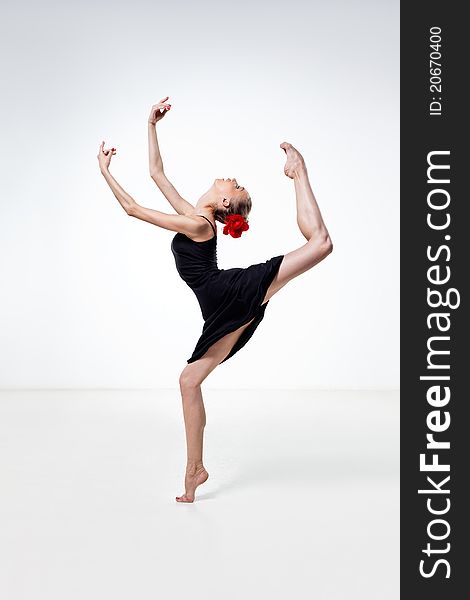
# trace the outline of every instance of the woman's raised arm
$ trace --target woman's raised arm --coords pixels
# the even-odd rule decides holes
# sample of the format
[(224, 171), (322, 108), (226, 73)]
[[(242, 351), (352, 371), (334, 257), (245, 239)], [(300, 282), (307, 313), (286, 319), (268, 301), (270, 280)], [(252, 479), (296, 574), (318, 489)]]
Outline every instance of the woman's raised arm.
[(179, 232), (191, 236), (198, 236), (202, 234), (206, 231), (206, 222), (189, 215), (172, 215), (159, 211), (141, 206), (124, 190), (109, 171), (109, 167), (112, 157), (116, 152), (114, 148), (107, 150), (104, 147), (104, 142), (102, 142), (98, 154), (98, 159), (101, 172), (113, 193), (127, 214), (155, 225), (169, 230)]
[(166, 103), (169, 97), (165, 97), (158, 103), (153, 105), (148, 119), (149, 169), (150, 175), (166, 198), (177, 213), (184, 215), (194, 213), (194, 206), (192, 205), (180, 195), (165, 175), (157, 138), (156, 127), (157, 122), (161, 120), (172, 105)]

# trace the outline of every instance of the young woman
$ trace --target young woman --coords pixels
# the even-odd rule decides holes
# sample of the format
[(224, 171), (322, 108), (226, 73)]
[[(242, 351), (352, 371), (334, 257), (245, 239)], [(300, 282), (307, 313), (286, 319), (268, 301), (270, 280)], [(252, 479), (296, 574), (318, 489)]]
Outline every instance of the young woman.
[(219, 269), (217, 263), (217, 221), (224, 224), (223, 233), (237, 238), (249, 228), (247, 218), (251, 208), (251, 199), (247, 191), (235, 178), (216, 179), (194, 206), (182, 197), (165, 176), (156, 133), (156, 125), (171, 107), (166, 97), (152, 107), (148, 120), (149, 161), (150, 175), (177, 214), (168, 214), (141, 206), (120, 186), (109, 171), (111, 158), (116, 152), (115, 148), (105, 149), (102, 141), (98, 154), (100, 170), (120, 204), (129, 215), (175, 232), (171, 246), (178, 272), (197, 297), (204, 321), (202, 333), (179, 378), (187, 442), (187, 464), (185, 478), (185, 494), (175, 497), (178, 502), (193, 502), (196, 488), (209, 478), (203, 463), (203, 436), (206, 418), (201, 388), (202, 382), (217, 366), (232, 356), (246, 344), (263, 318), (269, 300), (288, 282), (316, 265), (332, 252), (332, 242), (311, 188), (303, 156), (290, 144), (285, 142), (279, 145), (286, 152), (285, 175), (293, 180), (296, 194), (297, 223), (307, 242), (288, 253), (245, 268)]

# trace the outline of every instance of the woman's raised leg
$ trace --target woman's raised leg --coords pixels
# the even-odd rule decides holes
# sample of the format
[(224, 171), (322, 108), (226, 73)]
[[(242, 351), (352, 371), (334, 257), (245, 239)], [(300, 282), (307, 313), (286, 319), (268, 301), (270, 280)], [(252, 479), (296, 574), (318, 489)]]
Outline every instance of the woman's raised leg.
[(187, 462), (185, 478), (185, 493), (175, 499), (179, 502), (193, 502), (196, 488), (207, 480), (208, 474), (203, 463), (203, 436), (206, 423), (206, 417), (201, 388), (202, 382), (218, 365), (227, 356), (245, 328), (251, 323), (253, 319), (248, 323), (226, 335), (212, 345), (201, 358), (186, 365), (180, 375), (179, 382), (181, 391), (187, 444)]
[(301, 232), (308, 241), (304, 245), (285, 255), (276, 276), (267, 291), (263, 304), (266, 302), (290, 280), (310, 269), (321, 261), (332, 252), (333, 245), (310, 184), (306, 167), (302, 155), (290, 144), (284, 143), (280, 146), (286, 151), (287, 159), (284, 171), (287, 176), (294, 180), (297, 212), (297, 222)]

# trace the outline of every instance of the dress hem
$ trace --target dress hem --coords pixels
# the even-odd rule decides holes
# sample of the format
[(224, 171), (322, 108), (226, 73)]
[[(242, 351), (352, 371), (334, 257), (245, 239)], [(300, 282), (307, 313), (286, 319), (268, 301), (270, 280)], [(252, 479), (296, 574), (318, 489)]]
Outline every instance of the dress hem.
[(229, 352), (219, 364), (221, 364), (230, 358), (248, 342), (263, 319), (269, 300), (263, 304), (260, 304), (264, 298), (269, 287), (279, 271), (284, 255), (279, 255), (272, 258), (272, 268), (268, 271), (267, 275), (260, 284), (259, 290), (254, 302), (254, 307), (249, 311), (248, 315), (243, 316), (226, 331), (224, 331), (222, 335), (218, 336), (208, 344), (203, 345), (200, 349), (194, 351), (191, 357), (186, 362), (190, 364), (203, 357), (204, 355), (212, 346), (215, 343), (226, 335), (233, 332), (254, 319), (252, 323), (244, 330), (234, 344)]

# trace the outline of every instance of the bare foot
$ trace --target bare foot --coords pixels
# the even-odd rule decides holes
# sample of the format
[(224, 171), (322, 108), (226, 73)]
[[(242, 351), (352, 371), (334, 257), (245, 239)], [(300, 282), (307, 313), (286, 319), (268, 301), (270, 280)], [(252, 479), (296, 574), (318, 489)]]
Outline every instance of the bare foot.
[(187, 469), (185, 479), (185, 493), (181, 496), (176, 498), (176, 502), (193, 502), (195, 497), (195, 491), (197, 487), (203, 483), (208, 479), (209, 475), (203, 466), (199, 466), (191, 469)]
[(286, 152), (287, 160), (284, 168), (284, 172), (289, 178), (293, 179), (296, 172), (305, 167), (304, 159), (298, 150), (296, 150), (290, 143), (284, 142), (279, 145)]

